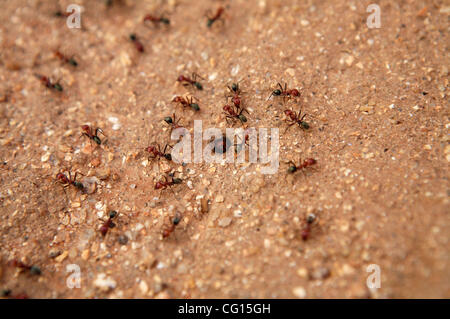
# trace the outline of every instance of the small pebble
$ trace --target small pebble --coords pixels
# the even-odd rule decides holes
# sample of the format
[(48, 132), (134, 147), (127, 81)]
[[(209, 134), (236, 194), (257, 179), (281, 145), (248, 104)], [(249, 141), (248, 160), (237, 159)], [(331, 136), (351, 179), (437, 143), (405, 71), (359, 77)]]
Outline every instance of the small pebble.
[(306, 297), (306, 292), (304, 288), (299, 286), (300, 287), (297, 287), (293, 288), (292, 293), (298, 298), (302, 298), (302, 299)]
[(226, 227), (230, 225), (232, 220), (230, 217), (225, 217), (221, 219), (220, 219), (218, 223), (219, 226), (222, 227)]
[(124, 245), (126, 245), (128, 242), (128, 237), (124, 235), (120, 235), (118, 238), (118, 240), (119, 244)]

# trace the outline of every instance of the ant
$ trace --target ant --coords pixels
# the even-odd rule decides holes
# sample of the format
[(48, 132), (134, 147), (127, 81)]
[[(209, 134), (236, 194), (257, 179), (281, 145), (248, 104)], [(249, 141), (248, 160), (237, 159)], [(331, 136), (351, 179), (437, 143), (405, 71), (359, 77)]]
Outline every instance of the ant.
[(308, 158), (298, 165), (297, 165), (291, 161), (289, 161), (289, 164), (293, 164), (288, 168), (288, 173), (293, 173), (299, 170), (301, 170), (314, 165), (318, 162), (316, 160), (312, 158)]
[(292, 97), (296, 97), (300, 96), (300, 93), (298, 89), (287, 89), (287, 83), (285, 83), (284, 90), (282, 86), (279, 82), (277, 83), (280, 88), (281, 89), (277, 89), (272, 92), (269, 97), (268, 100), (273, 96), (283, 96), (283, 98), (288, 97), (288, 98)]
[(210, 28), (211, 28), (214, 22), (220, 19), (225, 10), (223, 7), (219, 7), (214, 15), (211, 16), (209, 13), (211, 12), (207, 12), (207, 17), (208, 18), (207, 23), (207, 27)]
[(3, 289), (0, 293), (0, 297), (4, 297), (3, 298), (7, 297), (11, 299), (29, 299), (29, 296), (25, 293), (21, 293), (13, 295), (10, 293), (13, 292), (9, 289)]
[(81, 136), (85, 136), (89, 138), (92, 142), (92, 140), (99, 145), (101, 145), (101, 140), (98, 136), (98, 132), (99, 132), (104, 136), (106, 137), (101, 128), (97, 128), (96, 127), (95, 132), (89, 125), (82, 125), (81, 127), (83, 132)]
[(168, 175), (172, 178), (170, 179), (172, 180), (168, 181), (166, 176), (164, 176), (164, 181), (158, 181), (155, 185), (155, 190), (161, 189), (162, 190), (167, 188), (168, 187), (172, 187), (177, 184), (181, 184), (182, 183), (182, 179), (180, 178), (175, 178), (174, 173)]
[(163, 238), (165, 238), (169, 237), (172, 232), (174, 232), (175, 229), (181, 220), (181, 214), (178, 212), (176, 212), (171, 224), (169, 227), (164, 229), (162, 233)]
[(56, 175), (56, 180), (60, 182), (62, 185), (64, 190), (71, 185), (75, 186), (78, 189), (82, 191), (84, 190), (84, 185), (80, 182), (76, 180), (78, 174), (82, 175), (84, 175), (78, 172), (75, 172), (74, 178), (72, 179), (71, 173), (72, 172), (68, 171), (69, 178), (68, 176), (61, 172)]
[(284, 113), (287, 117), (286, 122), (293, 122), (286, 127), (286, 132), (293, 124), (298, 124), (301, 129), (307, 130), (311, 127), (310, 126), (307, 122), (303, 120), (306, 116), (308, 114), (303, 114), (303, 116), (301, 116), (301, 110), (298, 111), (298, 114), (294, 111), (288, 109), (284, 111)]
[(113, 219), (117, 216), (117, 212), (113, 210), (109, 212), (109, 217), (107, 221), (103, 223), (101, 227), (100, 228), (100, 232), (103, 237), (106, 235), (109, 229), (110, 228), (114, 228), (115, 226)]
[(51, 81), (47, 76), (39, 75), (40, 74), (35, 74), (35, 75), (41, 82), (44, 86), (50, 89), (53, 89), (58, 91), (61, 92), (63, 91), (63, 87), (61, 86), (59, 82), (53, 83)]
[(180, 117), (177, 121), (175, 113), (173, 113), (172, 117), (165, 117), (164, 120), (167, 124), (171, 126), (171, 131), (178, 128), (181, 128), (182, 126), (178, 124), (180, 122), (181, 118)]
[(241, 151), (245, 146), (245, 145), (249, 146), (248, 142), (250, 137), (249, 134), (250, 129), (247, 129), (243, 132), (245, 133), (244, 138), (244, 140), (240, 143), (238, 143), (234, 144), (235, 148), (235, 152), (237, 153)]
[(223, 133), (221, 137), (217, 139), (214, 138), (216, 137), (211, 137), (209, 145), (213, 145), (212, 150), (213, 153), (223, 154), (226, 153), (231, 145), (231, 142), (227, 137), (225, 133)]
[(137, 35), (133, 33), (134, 34), (130, 34), (129, 38), (134, 44), (137, 50), (138, 51), (142, 53), (143, 51), (144, 53), (144, 47), (143, 45), (137, 37)]
[(183, 75), (180, 75), (177, 79), (177, 81), (182, 83), (184, 86), (191, 85), (195, 87), (199, 90), (203, 90), (203, 88), (202, 84), (197, 81), (197, 77), (203, 80), (205, 79), (203, 78), (196, 73), (194, 71), (192, 74), (192, 78), (187, 77)]
[[(190, 97), (175, 96), (172, 101), (173, 102), (178, 103), (184, 107), (190, 107), (195, 111), (199, 111), (200, 109), (198, 104), (196, 103), (194, 103), (194, 97)], [(195, 98), (196, 100), (198, 99), (196, 98)]]
[(159, 144), (156, 144), (156, 147), (155, 145), (151, 145), (146, 148), (145, 150), (149, 153), (150, 153), (148, 160), (150, 161), (150, 159), (154, 159), (159, 156), (160, 157), (164, 157), (166, 160), (171, 161), (172, 159), (172, 157), (170, 153), (165, 153), (167, 148), (167, 147), (171, 147), (170, 145), (166, 144), (163, 151), (161, 153), (161, 149)]
[(67, 63), (75, 67), (79, 66), (77, 62), (73, 57), (69, 58), (62, 53), (58, 50), (57, 49), (54, 53), (55, 57), (56, 57), (65, 63)]
[(304, 241), (305, 241), (309, 238), (311, 231), (311, 226), (314, 221), (315, 221), (316, 217), (314, 214), (309, 214), (306, 219), (306, 224), (301, 231), (301, 236)]
[(34, 265), (27, 265), (22, 262), (17, 260), (18, 259), (14, 259), (9, 262), (9, 264), (10, 266), (30, 271), (30, 274), (35, 275), (40, 275), (41, 273), (41, 272), (40, 268)]
[(146, 22), (150, 22), (153, 23), (154, 26), (159, 27), (159, 24), (162, 23), (166, 25), (170, 25), (170, 21), (169, 19), (164, 17), (165, 16), (159, 16), (159, 17), (151, 15), (152, 14), (147, 14), (143, 19), (144, 24), (146, 24)]
[(241, 94), (241, 91), (238, 83), (233, 83), (231, 87), (229, 86), (227, 86), (227, 87), (233, 95), (226, 97), (231, 97), (231, 100), (236, 107), (239, 108), (241, 103), (241, 99), (239, 95)]
[(247, 118), (242, 114), (244, 110), (245, 111), (248, 113), (248, 111), (243, 108), (236, 107), (236, 112), (231, 105), (226, 105), (223, 107), (224, 113), (226, 116), (226, 117), (228, 123), (228, 119), (237, 119), (243, 123), (247, 122)]

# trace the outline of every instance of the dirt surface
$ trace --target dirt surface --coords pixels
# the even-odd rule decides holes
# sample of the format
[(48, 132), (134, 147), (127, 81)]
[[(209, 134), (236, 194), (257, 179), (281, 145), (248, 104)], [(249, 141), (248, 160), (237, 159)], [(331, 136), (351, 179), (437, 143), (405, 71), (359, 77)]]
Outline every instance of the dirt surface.
[[(116, 1), (108, 8), (103, 1), (1, 1), (0, 110), (1, 173), (0, 198), (0, 289), (11, 289), (10, 297), (24, 293), (33, 298), (337, 298), (450, 297), (449, 232), (449, 164), (450, 160), (448, 90), (449, 3), (444, 1), (377, 1), (381, 9), (381, 29), (368, 29), (366, 7), (374, 1), (285, 1), (277, 0), (241, 1)], [(261, 175), (259, 164), (173, 164), (164, 159), (148, 161), (144, 149), (151, 142), (170, 143), (170, 129), (162, 119), (175, 113), (192, 133), (194, 119), (203, 120), (203, 127), (240, 127), (240, 123), (228, 124), (222, 111), (226, 86), (240, 80), (243, 104), (248, 110), (246, 127), (280, 128), (280, 168), (275, 175)], [(72, 2), (83, 5), (82, 29), (68, 29), (65, 18), (53, 16)], [(85, 191), (70, 186), (64, 191), (55, 178), (57, 173), (68, 169), (80, 172)], [(284, 110), (301, 108), (311, 129), (303, 131), (297, 124), (286, 131)], [(300, 99), (268, 98), (278, 81), (301, 91)], [(200, 112), (171, 104), (172, 97), (190, 92), (199, 99)], [(165, 173), (174, 171), (184, 181), (170, 190), (155, 190), (155, 185)], [(203, 91), (182, 87), (176, 78), (196, 72), (203, 77)], [(165, 12), (171, 26), (147, 27), (142, 22), (144, 14)], [(80, 134), (84, 124), (102, 128), (106, 136), (99, 146)], [(288, 175), (289, 160), (299, 163), (299, 159), (316, 158), (317, 167)], [(366, 284), (371, 263), (380, 266), (381, 289), (369, 289)], [(71, 264), (79, 265), (82, 287), (71, 289), (66, 285)], [(206, 27), (205, 11), (214, 10), (225, 5), (223, 21)], [(117, 210), (116, 225), (103, 237), (99, 230), (110, 210)], [(33, 74), (48, 75), (53, 83), (60, 79), (64, 92), (45, 87)], [(40, 276), (10, 265), (13, 259), (41, 268)], [(76, 68), (54, 57), (54, 49), (78, 60)], [(182, 219), (168, 238), (161, 237), (178, 211)], [(142, 54), (128, 38), (134, 32), (145, 48)], [(315, 215), (308, 238), (304, 241), (306, 217)]]

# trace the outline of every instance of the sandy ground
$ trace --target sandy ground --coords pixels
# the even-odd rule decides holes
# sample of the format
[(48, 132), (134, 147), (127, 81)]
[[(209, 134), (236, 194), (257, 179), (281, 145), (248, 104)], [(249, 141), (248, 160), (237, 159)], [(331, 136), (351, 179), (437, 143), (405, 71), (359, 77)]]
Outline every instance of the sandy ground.
[[(107, 8), (104, 1), (17, 1), (1, 1), (0, 110), (1, 173), (0, 198), (0, 289), (11, 289), (10, 297), (25, 294), (33, 298), (358, 298), (450, 297), (449, 232), (449, 164), (450, 160), (448, 90), (449, 3), (444, 1), (377, 1), (381, 9), (381, 29), (369, 29), (366, 24), (368, 1), (283, 1), (279, 0), (239, 1), (120, 1)], [(144, 149), (150, 142), (169, 143), (169, 129), (162, 119), (175, 113), (182, 118), (180, 123), (192, 132), (194, 119), (203, 120), (203, 127), (229, 128), (222, 111), (226, 86), (240, 80), (243, 104), (249, 109), (247, 127), (280, 127), (280, 168), (275, 175), (262, 175), (258, 164), (188, 164), (183, 166), (163, 160), (148, 161)], [(64, 19), (53, 14), (73, 2), (83, 5), (82, 29), (68, 29)], [(81, 172), (85, 193), (71, 186), (65, 192), (54, 176), (63, 169)], [(311, 129), (306, 131), (294, 126), (286, 131), (284, 110), (302, 108)], [(301, 98), (284, 101), (277, 97), (266, 100), (278, 81), (301, 90)], [(198, 97), (201, 110), (197, 113), (170, 103), (173, 96), (189, 92)], [(82, 124), (102, 128), (107, 137), (100, 146), (92, 147), (88, 139), (80, 136)], [(142, 24), (143, 15), (165, 11), (171, 22), (170, 27), (148, 28)], [(194, 72), (204, 77), (202, 92), (187, 88), (176, 82), (177, 76)], [(317, 168), (288, 175), (288, 160), (298, 162), (300, 158), (316, 158)], [(155, 191), (155, 184), (169, 170), (184, 181), (171, 190)], [(68, 264), (80, 267), (81, 288), (69, 289), (66, 283)], [(207, 29), (205, 11), (215, 9), (225, 5), (224, 21)], [(380, 266), (381, 288), (369, 289), (366, 284), (371, 263)], [(38, 73), (59, 81), (65, 90), (61, 93), (47, 88), (33, 75)], [(104, 238), (98, 231), (111, 209), (120, 213)], [(40, 268), (40, 277), (9, 265), (15, 259)], [(74, 55), (79, 64), (76, 68), (55, 58), (53, 52), (57, 48), (68, 56)], [(169, 238), (161, 238), (177, 211), (183, 218)], [(308, 240), (301, 239), (306, 216), (315, 215)], [(134, 31), (144, 46), (144, 53), (139, 53), (127, 36)]]

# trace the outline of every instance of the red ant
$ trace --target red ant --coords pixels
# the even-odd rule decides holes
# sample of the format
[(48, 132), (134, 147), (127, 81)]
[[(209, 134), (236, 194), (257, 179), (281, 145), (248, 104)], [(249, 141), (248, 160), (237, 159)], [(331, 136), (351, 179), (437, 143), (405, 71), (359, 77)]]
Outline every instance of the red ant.
[(77, 181), (76, 182), (77, 174), (84, 175), (78, 172), (75, 172), (74, 178), (72, 179), (71, 173), (72, 172), (68, 171), (69, 178), (68, 176), (61, 172), (56, 175), (56, 180), (60, 182), (62, 185), (64, 190), (71, 185), (75, 186), (78, 189), (82, 191), (84, 190), (84, 186), (81, 182)]
[(182, 183), (182, 179), (180, 178), (175, 178), (173, 173), (168, 175), (172, 178), (170, 179), (172, 180), (168, 181), (166, 176), (164, 176), (164, 181), (158, 181), (155, 185), (155, 190), (161, 189), (162, 190), (167, 188), (168, 187), (172, 187), (177, 184), (181, 184)]
[(288, 109), (284, 111), (284, 113), (287, 117), (286, 122), (293, 122), (286, 127), (286, 132), (293, 124), (298, 124), (301, 129), (307, 130), (311, 127), (310, 126), (307, 122), (303, 120), (306, 116), (308, 114), (303, 114), (303, 116), (301, 116), (301, 110), (298, 111), (298, 114), (294, 111)]
[(180, 117), (177, 121), (175, 113), (173, 113), (172, 117), (165, 117), (164, 120), (167, 124), (171, 126), (171, 131), (178, 128), (181, 128), (182, 126), (178, 124), (180, 122), (181, 118)]
[(158, 157), (164, 157), (166, 160), (171, 161), (172, 159), (172, 157), (170, 153), (165, 153), (167, 148), (167, 147), (171, 147), (170, 145), (166, 144), (163, 151), (161, 153), (161, 149), (159, 144), (155, 144), (157, 145), (152, 145), (148, 146), (145, 150), (149, 153), (150, 153), (148, 160), (157, 158)]
[(237, 108), (239, 108), (241, 103), (241, 99), (239, 95), (240, 95), (241, 91), (238, 83), (233, 83), (231, 87), (229, 86), (227, 86), (227, 87), (233, 95), (226, 97), (231, 97), (231, 100), (236, 107)]
[(69, 58), (62, 53), (58, 50), (57, 49), (54, 53), (55, 57), (56, 57), (65, 63), (67, 63), (75, 67), (79, 65), (78, 64), (76, 60), (73, 57)]
[(51, 81), (47, 76), (39, 75), (40, 74), (35, 74), (35, 75), (41, 82), (44, 86), (50, 89), (53, 89), (58, 91), (61, 92), (63, 91), (63, 87), (58, 83), (60, 82), (52, 83)]
[(181, 214), (178, 212), (177, 211), (172, 221), (171, 225), (167, 228), (164, 229), (162, 233), (163, 238), (165, 238), (169, 237), (172, 232), (174, 232), (174, 231), (176, 227), (179, 223), (181, 220)]
[(313, 214), (309, 214), (307, 218), (306, 219), (306, 224), (301, 231), (301, 236), (304, 241), (305, 241), (309, 238), (311, 231), (311, 226), (312, 224), (315, 220), (316, 216)]
[(152, 14), (147, 14), (143, 19), (144, 25), (146, 22), (150, 22), (154, 24), (153, 25), (158, 27), (160, 23), (162, 23), (166, 25), (168, 25), (170, 24), (170, 20), (169, 19), (164, 17), (165, 16), (159, 16), (159, 17), (151, 15)]
[(226, 153), (231, 145), (232, 145), (230, 140), (227, 137), (225, 133), (223, 133), (222, 136), (217, 139), (214, 138), (216, 137), (211, 137), (210, 142), (208, 145), (213, 145), (212, 150), (213, 153), (222, 154)]
[(134, 34), (130, 34), (129, 38), (134, 44), (137, 50), (138, 51), (142, 53), (143, 51), (144, 53), (144, 47), (143, 45), (137, 37), (137, 35), (133, 33)]
[(190, 107), (195, 111), (199, 111), (200, 109), (198, 104), (196, 103), (194, 103), (194, 98), (197, 100), (197, 98), (193, 97), (191, 95), (190, 99), (189, 97), (175, 96), (172, 101), (173, 102), (178, 103), (184, 107)]
[(318, 162), (316, 160), (312, 158), (308, 158), (298, 165), (297, 165), (291, 161), (289, 161), (289, 164), (293, 164), (288, 168), (288, 173), (293, 173), (297, 171), (297, 170), (301, 170), (314, 165)]
[(272, 92), (269, 97), (268, 100), (273, 96), (283, 96), (283, 98), (288, 97), (288, 98), (292, 97), (296, 97), (300, 96), (300, 93), (298, 89), (287, 89), (287, 83), (285, 83), (284, 90), (280, 83), (277, 83), (280, 88), (281, 89), (277, 89)]
[(207, 11), (207, 19), (208, 17), (207, 23), (207, 27), (212, 27), (213, 23), (218, 20), (219, 20), (222, 15), (223, 14), (225, 10), (223, 7), (219, 7), (214, 15), (211, 16), (209, 11), (208, 13)]
[(236, 112), (231, 105), (226, 105), (223, 107), (224, 113), (226, 116), (227, 121), (228, 123), (228, 119), (237, 119), (243, 123), (247, 122), (247, 118), (242, 114), (244, 110), (245, 111), (248, 113), (248, 111), (243, 108), (240, 108), (236, 107)]
[(110, 211), (108, 220), (100, 227), (100, 232), (103, 237), (106, 235), (109, 229), (110, 228), (114, 228), (115, 226), (114, 222), (113, 224), (113, 219), (117, 216), (117, 212), (115, 211)]
[(195, 87), (199, 90), (203, 90), (203, 88), (202, 84), (197, 81), (197, 77), (203, 80), (205, 79), (203, 78), (196, 73), (194, 71), (192, 74), (192, 78), (187, 77), (183, 75), (180, 75), (177, 79), (177, 81), (182, 83), (184, 86), (189, 85), (191, 85)]
[(81, 127), (83, 132), (81, 136), (85, 136), (92, 140), (99, 145), (101, 144), (101, 140), (98, 136), (98, 132), (99, 132), (104, 136), (106, 137), (101, 128), (96, 128), (95, 131), (89, 125), (82, 125)]
[(245, 133), (244, 138), (244, 140), (239, 144), (237, 143), (233, 146), (235, 146), (235, 150), (237, 153), (241, 151), (244, 147), (245, 145), (249, 146), (248, 142), (250, 137), (248, 131), (249, 133), (249, 129), (247, 129), (243, 132)]
[(9, 262), (9, 264), (10, 266), (26, 270), (30, 271), (30, 274), (35, 275), (40, 275), (41, 273), (41, 272), (40, 268), (34, 265), (27, 265), (22, 262), (17, 260), (18, 259), (14, 259)]

